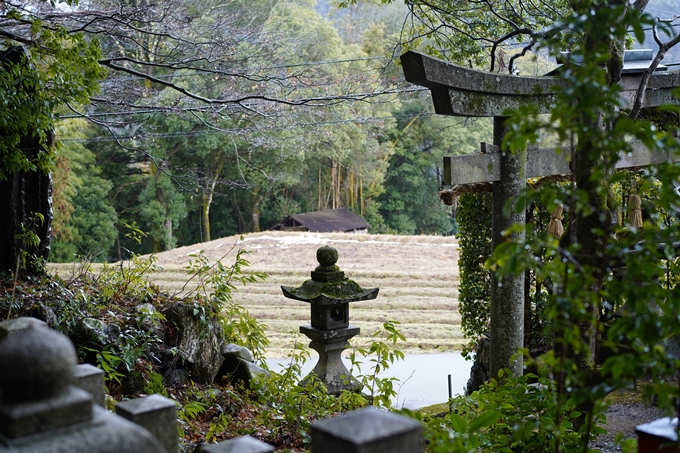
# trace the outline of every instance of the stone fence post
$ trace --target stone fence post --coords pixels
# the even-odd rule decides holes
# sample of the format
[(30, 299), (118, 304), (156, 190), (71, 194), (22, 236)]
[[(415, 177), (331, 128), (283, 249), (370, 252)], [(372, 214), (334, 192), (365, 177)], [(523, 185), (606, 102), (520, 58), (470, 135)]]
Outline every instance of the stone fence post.
[[(334, 417), (315, 422), (311, 426), (312, 453), (423, 453), (422, 425), (418, 422), (400, 415), (372, 408), (364, 408), (338, 417)], [(229, 440), (213, 445), (202, 446), (201, 453), (270, 453), (274, 451), (274, 447), (248, 436)]]
[(81, 364), (76, 367), (74, 378), (74, 385), (86, 391), (92, 395), (94, 404), (105, 407), (105, 392), (104, 373), (101, 369), (89, 364)]
[(275, 451), (275, 448), (250, 436), (246, 435), (241, 437), (225, 441), (212, 445), (204, 445), (200, 448), (202, 453), (271, 453)]
[(422, 426), (417, 421), (395, 414), (372, 408), (366, 408), (351, 412), (343, 416), (325, 419), (314, 423), (311, 429), (312, 453), (423, 453)]
[(122, 403), (119, 412), (129, 416), (135, 423), (108, 412), (102, 407), (104, 396), (103, 376), (101, 370), (85, 365), (78, 366), (75, 347), (66, 336), (48, 328), (44, 322), (31, 318), (19, 318), (0, 323), (0, 453), (176, 453), (178, 441), (174, 401), (156, 395)]
[(177, 407), (174, 401), (157, 394), (131, 400), (119, 402), (115, 408), (116, 414), (144, 428), (156, 437), (168, 453), (178, 453), (178, 448)]

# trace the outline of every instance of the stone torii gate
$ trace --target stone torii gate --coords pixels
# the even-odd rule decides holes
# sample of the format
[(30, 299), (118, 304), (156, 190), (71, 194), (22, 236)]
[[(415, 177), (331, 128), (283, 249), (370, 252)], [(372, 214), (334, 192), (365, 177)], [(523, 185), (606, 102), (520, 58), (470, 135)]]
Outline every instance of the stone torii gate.
[[(559, 88), (567, 83), (559, 77), (523, 77), (506, 74), (484, 72), (459, 66), (416, 52), (411, 51), (400, 56), (406, 80), (430, 89), (436, 114), (467, 117), (494, 117), (493, 144), (482, 143), (481, 154), (444, 158), (444, 184), (452, 186), (461, 184), (492, 183), (492, 248), (504, 241), (501, 233), (516, 223), (525, 223), (525, 213), (514, 213), (508, 218), (502, 212), (507, 201), (516, 199), (525, 187), (527, 178), (572, 174), (565, 153), (556, 154), (554, 149), (529, 148), (517, 154), (500, 152), (500, 146), (505, 133), (503, 111), (529, 105), (537, 106), (540, 113), (548, 113)], [(511, 356), (523, 346), (524, 328), (524, 276), (517, 278), (505, 278), (500, 282), (492, 275), (490, 323), (491, 362), (489, 372), (491, 377), (497, 376), (499, 370), (509, 366), (515, 376), (523, 374), (523, 362), (521, 356), (511, 363)], [(642, 107), (647, 108), (668, 104), (679, 104), (671, 91), (680, 85), (680, 72), (662, 72), (653, 74), (649, 81)], [(667, 161), (669, 157), (665, 153), (648, 149), (638, 143), (631, 143), (632, 153), (621, 155), (617, 165), (619, 169), (639, 167)], [(646, 65), (635, 62), (631, 70), (624, 69), (621, 81), (623, 102), (629, 105), (633, 104)], [(627, 52), (625, 60), (645, 60), (650, 51)], [(518, 233), (514, 238), (523, 239), (523, 233)]]

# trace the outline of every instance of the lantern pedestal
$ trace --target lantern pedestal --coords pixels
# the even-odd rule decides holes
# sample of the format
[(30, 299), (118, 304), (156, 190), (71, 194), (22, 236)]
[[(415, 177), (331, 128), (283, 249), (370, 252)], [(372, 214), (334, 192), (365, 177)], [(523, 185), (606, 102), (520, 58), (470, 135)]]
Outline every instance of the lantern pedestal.
[(320, 330), (309, 325), (300, 327), (300, 332), (312, 340), (308, 346), (319, 353), (319, 359), (315, 367), (310, 374), (303, 381), (303, 385), (313, 373), (326, 387), (329, 394), (338, 394), (345, 390), (358, 391), (364, 386), (352, 376), (342, 360), (342, 353), (349, 345), (348, 340), (361, 332), (359, 328), (354, 326), (333, 330)]

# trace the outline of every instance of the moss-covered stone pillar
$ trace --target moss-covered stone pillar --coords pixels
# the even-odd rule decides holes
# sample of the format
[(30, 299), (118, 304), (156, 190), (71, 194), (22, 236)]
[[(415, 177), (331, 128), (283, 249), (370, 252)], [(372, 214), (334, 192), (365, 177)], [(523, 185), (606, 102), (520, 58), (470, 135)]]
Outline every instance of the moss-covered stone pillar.
[[(514, 376), (521, 376), (523, 372), (523, 361), (520, 355), (514, 361), (510, 358), (523, 346), (524, 330), (524, 273), (519, 276), (502, 278), (492, 274), (491, 302), (490, 307), (490, 377), (497, 377), (499, 371), (504, 368), (509, 368)], [(524, 239), (524, 231), (506, 237), (503, 233), (515, 224), (525, 225), (525, 209), (514, 209), (514, 203), (526, 186), (526, 150), (516, 153), (511, 153), (503, 150), (502, 141), (506, 131), (504, 124), (506, 117), (494, 117), (494, 144), (501, 148), (500, 168), (501, 180), (493, 182), (492, 237), (492, 248), (509, 239), (520, 240)], [(505, 215), (505, 207), (508, 202), (513, 203), (513, 208), (509, 215)]]

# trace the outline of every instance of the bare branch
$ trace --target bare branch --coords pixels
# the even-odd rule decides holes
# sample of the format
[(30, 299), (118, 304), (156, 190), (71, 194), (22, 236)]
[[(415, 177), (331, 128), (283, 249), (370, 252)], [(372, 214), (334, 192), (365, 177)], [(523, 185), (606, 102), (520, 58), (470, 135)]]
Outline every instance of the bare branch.
[(649, 1), (650, 0), (635, 0), (632, 6), (633, 6), (634, 9), (641, 12), (646, 8)]
[[(504, 42), (516, 36), (521, 35), (528, 35), (534, 38), (535, 34), (532, 30), (524, 28), (514, 30), (507, 34), (501, 37), (494, 42), (491, 51), (491, 63), (490, 72), (494, 72), (495, 68), (496, 52), (498, 46)], [(524, 52), (521, 54), (524, 55)], [(533, 46), (533, 40), (532, 43)], [(511, 68), (508, 69), (511, 70)]]
[(653, 29), (654, 38), (659, 46), (659, 49), (655, 57), (650, 65), (645, 71), (642, 76), (640, 84), (636, 93), (635, 100), (628, 117), (635, 120), (639, 115), (644, 99), (645, 94), (651, 77), (658, 67), (668, 50), (680, 43), (680, 34), (671, 40), (665, 43), (659, 38), (657, 26), (655, 25)]

